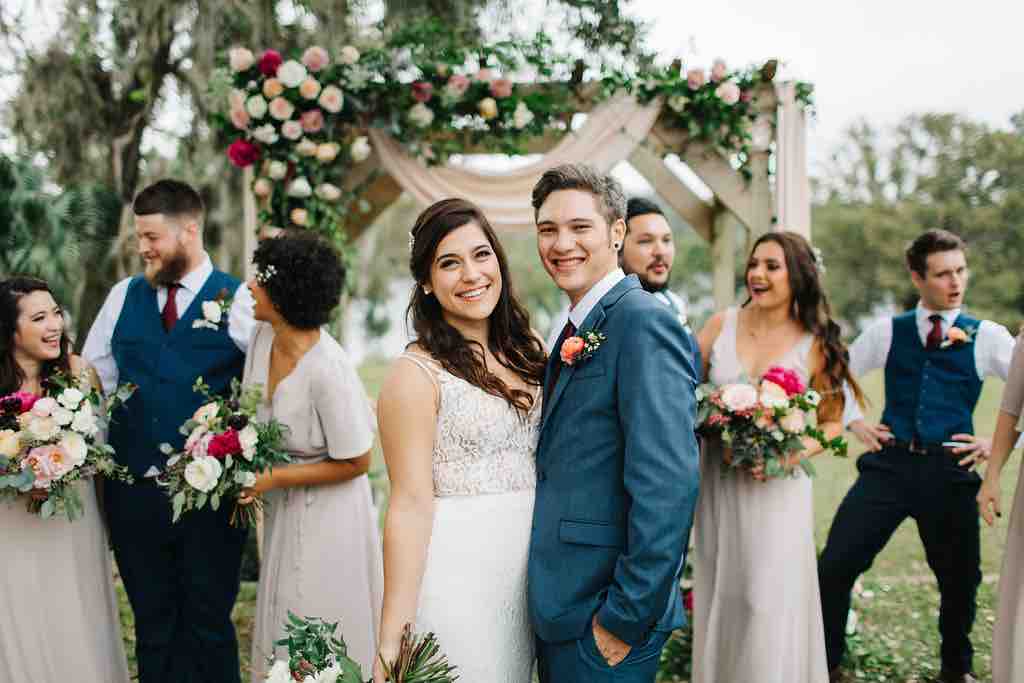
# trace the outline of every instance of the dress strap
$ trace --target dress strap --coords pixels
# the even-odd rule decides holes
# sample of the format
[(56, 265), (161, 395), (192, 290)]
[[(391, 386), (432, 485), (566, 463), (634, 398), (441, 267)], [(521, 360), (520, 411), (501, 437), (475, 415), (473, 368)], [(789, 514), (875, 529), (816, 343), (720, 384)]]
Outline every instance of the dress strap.
[(438, 375), (440, 371), (437, 361), (427, 355), (409, 351), (405, 351), (398, 358), (409, 360), (417, 366), (428, 376), (440, 396), (441, 390)]

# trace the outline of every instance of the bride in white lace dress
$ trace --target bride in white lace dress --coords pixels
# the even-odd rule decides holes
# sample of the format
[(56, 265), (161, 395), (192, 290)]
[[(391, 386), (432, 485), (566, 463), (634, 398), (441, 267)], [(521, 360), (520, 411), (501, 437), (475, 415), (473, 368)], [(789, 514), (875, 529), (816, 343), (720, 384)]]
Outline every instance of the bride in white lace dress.
[(448, 199), (429, 207), (418, 219), (412, 233), (410, 268), (417, 283), (408, 312), (417, 339), (395, 363), (380, 395), (378, 413), (381, 439), (392, 488), (384, 534), (385, 586), (375, 683), (385, 681), (381, 660), (394, 661), (404, 625), (411, 622), (418, 631), (433, 631), (461, 680), (476, 683), (530, 683), (535, 655), (526, 602), (526, 573), (536, 477), (534, 459), (540, 416), (540, 389), (545, 361), (543, 346), (530, 329), (527, 313), (511, 294), (506, 257), (489, 223), (477, 208), (464, 200)]

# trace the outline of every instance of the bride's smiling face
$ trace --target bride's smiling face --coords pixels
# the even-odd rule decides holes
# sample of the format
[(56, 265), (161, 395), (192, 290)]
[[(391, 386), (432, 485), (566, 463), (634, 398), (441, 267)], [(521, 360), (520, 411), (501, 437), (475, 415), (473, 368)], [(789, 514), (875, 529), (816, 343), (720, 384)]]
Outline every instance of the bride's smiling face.
[(747, 290), (753, 304), (765, 308), (774, 308), (780, 306), (788, 307), (792, 298), (792, 293), (786, 261), (786, 255), (781, 245), (773, 241), (765, 241), (758, 245), (751, 255), (747, 264), (746, 277)]
[(482, 228), (474, 221), (453, 230), (439, 242), (431, 265), (429, 286), (442, 308), (445, 318), (456, 327), (458, 321), (480, 321), (488, 318), (498, 303), (503, 283), (497, 255)]
[(19, 314), (14, 339), (14, 347), (17, 353), (40, 362), (56, 359), (60, 356), (64, 327), (63, 311), (48, 291), (37, 290), (22, 296), (17, 302)]

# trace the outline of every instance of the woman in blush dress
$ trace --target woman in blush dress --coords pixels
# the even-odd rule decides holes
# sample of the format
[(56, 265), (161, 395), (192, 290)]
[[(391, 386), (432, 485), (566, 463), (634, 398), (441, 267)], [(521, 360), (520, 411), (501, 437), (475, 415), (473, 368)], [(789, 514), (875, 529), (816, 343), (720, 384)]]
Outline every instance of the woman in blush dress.
[(254, 316), (258, 322), (247, 354), (243, 382), (265, 388), (258, 419), (274, 418), (286, 427), (285, 444), (293, 462), (262, 474), (239, 502), (250, 503), (257, 495), (265, 499), (262, 556), (253, 643), (254, 683), (263, 681), (266, 657), (285, 658), (285, 653), (273, 643), (281, 637), (288, 612), (340, 622), (340, 630), (348, 646), (348, 653), (368, 676), (374, 658), (383, 580), (377, 517), (367, 473), (374, 436), (372, 413), (362, 384), (346, 351), (322, 328), (339, 302), (345, 274), (339, 255), (327, 242), (310, 234), (287, 234), (262, 241), (253, 255), (256, 274), (247, 284), (255, 300)]
[[(1019, 474), (1011, 515), (998, 591), (997, 610), (992, 651), (992, 674), (994, 683), (1013, 683), (1024, 680), (1024, 474)], [(994, 525), (996, 516), (1002, 516), (1000, 482), (1002, 471), (1024, 428), (1024, 334), (1018, 336), (993, 438), (989, 463), (977, 497), (981, 515), (990, 526)]]
[[(527, 611), (526, 573), (536, 477), (534, 456), (540, 416), (540, 392), (546, 357), (541, 343), (530, 327), (527, 313), (512, 293), (507, 260), (493, 230), (479, 209), (465, 200), (448, 198), (422, 212), (411, 232), (410, 270), (416, 282), (408, 311), (416, 339), (394, 364), (379, 398), (379, 429), (392, 486), (384, 534), (385, 586), (379, 656), (388, 663), (395, 659), (404, 625), (412, 622), (417, 630), (434, 632), (462, 681), (497, 683), (530, 683), (535, 649)], [(375, 663), (374, 683), (384, 683), (383, 666)]]
[[(798, 469), (796, 477), (765, 481), (762, 472), (723, 471), (725, 452), (720, 438), (703, 439), (701, 486), (695, 521), (693, 683), (826, 683), (828, 679), (814, 542), (811, 480)], [(838, 326), (831, 318), (819, 276), (815, 255), (805, 239), (793, 233), (774, 232), (757, 239), (746, 268), (747, 304), (714, 315), (698, 335), (707, 376), (716, 386), (736, 382), (756, 382), (772, 365), (791, 369), (824, 396), (816, 412), (818, 425), (830, 439), (840, 433), (843, 404), (842, 384), (847, 381), (859, 400), (861, 392), (849, 372)], [(816, 441), (805, 438), (804, 449), (793, 456), (795, 460), (811, 457), (822, 449)]]
[[(101, 681), (105, 683), (128, 683), (129, 679), (120, 626), (107, 539), (93, 483), (84, 481), (77, 484), (84, 509), (82, 517), (73, 522), (58, 516), (46, 519), (26, 511), (24, 497), (9, 505), (0, 505), (3, 555), (0, 567), (0, 677), (2, 681), (31, 681), (35, 683), (63, 683), (67, 681)], [(71, 354), (62, 311), (44, 280), (14, 276), (0, 282), (0, 397), (19, 391), (41, 396), (47, 394), (47, 380), (53, 373), (80, 376), (84, 373), (98, 387), (94, 372), (77, 356)]]

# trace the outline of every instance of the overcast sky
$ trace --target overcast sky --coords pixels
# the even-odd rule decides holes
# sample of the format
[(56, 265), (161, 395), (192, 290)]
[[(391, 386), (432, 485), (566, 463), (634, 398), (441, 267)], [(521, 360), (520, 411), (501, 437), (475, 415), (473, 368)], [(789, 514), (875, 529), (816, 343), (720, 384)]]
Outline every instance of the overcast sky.
[[(809, 145), (812, 161), (824, 159), (849, 124), (861, 116), (879, 125), (893, 124), (908, 114), (930, 111), (956, 111), (1005, 128), (1012, 113), (1024, 111), (1024, 38), (1024, 3), (1020, 0), (972, 0), (963, 3), (944, 0), (774, 0), (719, 0), (699, 2), (676, 0), (636, 0), (631, 6), (637, 15), (654, 20), (650, 43), (660, 52), (705, 66), (718, 56), (735, 65), (761, 62), (774, 56), (787, 63), (783, 75), (815, 83), (818, 117), (810, 131)], [(691, 35), (698, 51), (695, 59), (688, 56)]]

